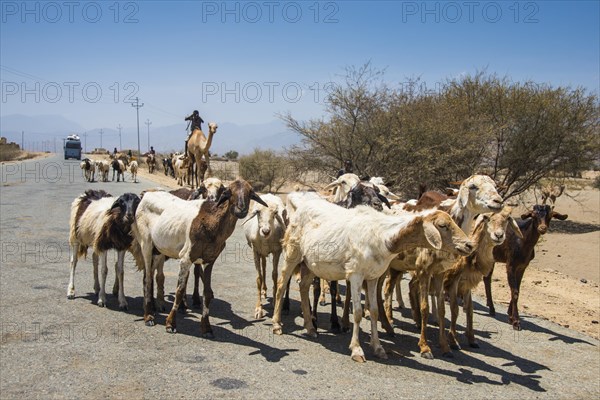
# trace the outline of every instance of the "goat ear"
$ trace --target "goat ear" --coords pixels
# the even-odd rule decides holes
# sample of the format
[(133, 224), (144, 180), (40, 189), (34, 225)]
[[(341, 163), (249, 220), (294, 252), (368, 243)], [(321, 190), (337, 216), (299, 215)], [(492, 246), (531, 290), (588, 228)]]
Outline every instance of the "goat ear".
[(267, 205), (253, 190), (250, 193), (250, 199), (255, 201), (260, 204), (266, 207), (268, 207), (268, 203)]
[(111, 211), (117, 208), (120, 208), (122, 203), (120, 198), (117, 198), (112, 204), (110, 209)]
[(439, 250), (442, 248), (442, 240), (441, 235), (436, 227), (433, 223), (428, 221), (424, 221), (423, 226), (424, 233), (426, 238), (428, 242), (434, 249)]
[(289, 220), (287, 211), (285, 208), (282, 212), (283, 222), (284, 220), (284, 224), (287, 228), (288, 223), (289, 225)]
[(512, 229), (515, 234), (521, 239), (525, 239), (524, 238), (520, 229), (516, 221), (511, 217), (508, 218), (508, 223), (507, 227), (508, 229)]
[(232, 194), (230, 189), (225, 189), (221, 194), (218, 200), (217, 205), (218, 206), (222, 205), (224, 203), (230, 199)]
[(551, 215), (553, 219), (554, 218), (561, 220), (566, 220), (568, 217), (569, 216), (565, 214), (561, 214), (554, 211), (553, 210)]
[(470, 192), (468, 187), (462, 185), (457, 196), (458, 198), (459, 203), (462, 207), (466, 207), (466, 205), (468, 201)]
[(327, 191), (328, 190), (333, 189), (333, 188), (338, 186), (342, 183), (337, 179), (336, 180), (327, 185), (323, 190)]
[(531, 211), (528, 212), (521, 215), (521, 219), (524, 220), (530, 218), (532, 218), (533, 215)]
[(463, 185), (461, 184), (465, 181), (463, 180), (459, 181), (454, 181), (448, 182), (449, 184), (454, 186), (458, 186)]
[(275, 215), (276, 220), (281, 224), (284, 230), (286, 229), (287, 225), (284, 219), (279, 213), (278, 211)]
[(386, 196), (381, 195), (383, 194), (378, 193), (377, 196), (388, 208), (388, 209), (392, 209), (391, 208), (389, 201)]

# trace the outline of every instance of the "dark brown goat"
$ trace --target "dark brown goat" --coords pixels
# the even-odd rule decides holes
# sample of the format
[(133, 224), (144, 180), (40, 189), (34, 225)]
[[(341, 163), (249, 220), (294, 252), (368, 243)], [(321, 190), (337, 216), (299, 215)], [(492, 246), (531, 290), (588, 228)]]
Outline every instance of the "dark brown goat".
[[(564, 220), (569, 216), (553, 212), (553, 207), (546, 205), (534, 205), (532, 210), (522, 215), (523, 220), (517, 223), (524, 239), (519, 238), (513, 231), (507, 229), (506, 238), (503, 244), (495, 247), (493, 251), (494, 261), (506, 263), (507, 276), (511, 294), (510, 303), (507, 311), (509, 322), (515, 330), (521, 330), (518, 308), (518, 302), (520, 286), (525, 270), (535, 255), (534, 249), (541, 235), (546, 234), (552, 218)], [(492, 271), (484, 279), (489, 315), (495, 315), (495, 311), (492, 297), (491, 286)]]
[[(136, 214), (136, 223), (133, 228), (135, 238), (140, 245), (146, 276), (152, 276), (153, 272), (152, 260), (155, 249), (164, 256), (180, 259), (180, 266), (175, 301), (166, 321), (167, 332), (176, 332), (176, 313), (181, 303), (188, 277), (191, 264), (202, 262), (203, 266), (200, 275), (204, 285), (203, 306), (201, 324), (201, 332), (204, 337), (213, 337), (212, 329), (209, 322), (209, 306), (213, 296), (211, 285), (211, 276), (214, 263), (224, 248), (226, 239), (233, 233), (237, 220), (247, 216), (251, 199), (264, 204), (246, 181), (238, 180), (232, 183), (223, 192), (218, 201), (205, 200), (198, 209), (196, 205), (177, 199), (170, 194), (162, 192), (149, 192), (144, 195)], [(144, 320), (147, 326), (154, 325), (151, 279), (146, 279), (144, 290)]]

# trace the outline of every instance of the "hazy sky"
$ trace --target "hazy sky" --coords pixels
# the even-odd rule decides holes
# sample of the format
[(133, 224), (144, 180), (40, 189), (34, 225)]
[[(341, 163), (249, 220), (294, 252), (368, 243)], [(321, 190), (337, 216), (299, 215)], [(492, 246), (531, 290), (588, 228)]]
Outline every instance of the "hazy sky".
[(417, 2), (407, 1), (259, 2), (161, 1), (137, 2), (38, 2), (2, 1), (0, 40), (2, 94), (1, 115), (20, 114), (30, 115), (57, 114), (80, 123), (86, 129), (135, 125), (135, 111), (128, 102), (137, 95), (145, 105), (140, 110), (140, 121), (150, 119), (155, 127), (183, 122), (184, 116), (197, 108), (205, 120), (243, 124), (269, 122), (277, 112), (291, 111), (294, 116), (303, 119), (321, 116), (323, 109), (323, 89), (329, 81), (338, 80), (345, 66), (360, 65), (369, 60), (377, 68), (386, 68), (385, 80), (398, 86), (409, 77), (419, 77), (431, 89), (446, 78), (483, 69), (519, 80), (531, 80), (559, 85), (583, 86), (598, 94), (599, 83), (600, 13), (598, 1), (560, 1), (505, 2), (497, 1)]

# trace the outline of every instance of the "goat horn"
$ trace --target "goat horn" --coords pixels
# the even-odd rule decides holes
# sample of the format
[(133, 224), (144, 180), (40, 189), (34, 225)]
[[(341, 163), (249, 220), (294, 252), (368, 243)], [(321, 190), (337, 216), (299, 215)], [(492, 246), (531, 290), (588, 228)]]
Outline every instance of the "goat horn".
[(242, 224), (242, 226), (244, 225), (253, 218), (257, 216), (259, 212), (258, 210), (255, 210), (251, 216), (245, 220)]

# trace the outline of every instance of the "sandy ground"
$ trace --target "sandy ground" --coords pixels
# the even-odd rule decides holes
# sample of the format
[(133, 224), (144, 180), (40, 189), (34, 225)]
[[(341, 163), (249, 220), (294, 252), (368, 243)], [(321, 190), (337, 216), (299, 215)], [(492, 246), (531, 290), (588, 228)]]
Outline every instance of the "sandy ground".
[[(556, 202), (556, 211), (570, 216), (566, 221), (553, 220), (550, 226), (550, 231), (540, 239), (536, 248), (536, 256), (525, 273), (521, 288), (519, 309), (523, 318), (529, 315), (539, 316), (596, 338), (600, 338), (600, 290), (599, 286), (600, 280), (600, 191), (591, 187), (592, 180), (574, 180), (567, 183), (565, 193)], [(494, 273), (493, 284), (493, 298), (496, 303), (508, 304), (510, 297), (504, 264), (497, 263)], [(165, 188), (179, 188), (174, 178), (165, 176), (162, 169), (150, 175), (144, 163), (137, 174), (140, 180), (151, 180)], [(485, 293), (482, 284), (475, 292), (479, 302), (485, 306)], [(514, 212), (514, 216), (519, 216), (525, 209), (521, 207)], [(531, 196), (525, 203), (532, 205), (534, 200)], [(215, 169), (224, 167), (215, 162)], [(127, 174), (125, 179), (130, 180), (131, 176)]]

